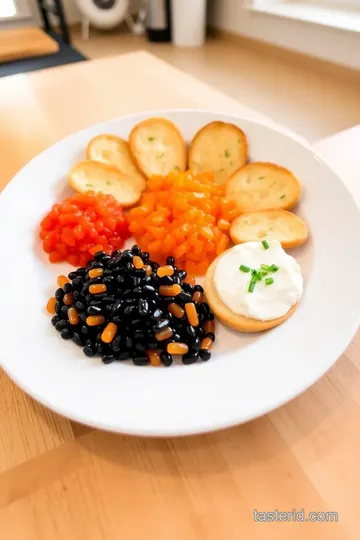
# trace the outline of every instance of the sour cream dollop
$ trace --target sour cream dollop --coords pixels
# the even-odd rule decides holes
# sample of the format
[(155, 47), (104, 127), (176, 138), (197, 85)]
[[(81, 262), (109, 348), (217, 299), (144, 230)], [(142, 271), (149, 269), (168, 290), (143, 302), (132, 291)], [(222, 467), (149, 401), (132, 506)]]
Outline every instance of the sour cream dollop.
[[(229, 250), (221, 257), (216, 266), (214, 276), (214, 281), (217, 292), (223, 303), (232, 311), (237, 314), (263, 321), (272, 320), (283, 316), (300, 300), (303, 292), (303, 280), (300, 267), (294, 258), (285, 252), (278, 240), (270, 240), (264, 243), (260, 242), (249, 242), (238, 245)], [(253, 292), (249, 292), (249, 285), (252, 278), (251, 270), (248, 272), (240, 270), (240, 265), (258, 271), (265, 267), (275, 265), (279, 269), (274, 272), (269, 272), (255, 283)], [(266, 284), (265, 280), (273, 279), (272, 284)], [(264, 244), (269, 247), (266, 250)]]

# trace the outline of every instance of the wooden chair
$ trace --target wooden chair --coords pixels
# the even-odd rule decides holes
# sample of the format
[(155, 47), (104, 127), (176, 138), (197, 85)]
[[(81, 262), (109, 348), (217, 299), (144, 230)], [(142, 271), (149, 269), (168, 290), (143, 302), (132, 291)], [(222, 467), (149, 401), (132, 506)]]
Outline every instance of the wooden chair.
[[(50, 4), (51, 0), (38, 0), (39, 7), (43, 21), (44, 30), (50, 34), (57, 34), (65, 44), (70, 45), (71, 41), (67, 22), (63, 5), (62, 0), (53, 0), (53, 3)], [(60, 31), (60, 33), (55, 31), (51, 24), (49, 14), (54, 15), (58, 20)]]

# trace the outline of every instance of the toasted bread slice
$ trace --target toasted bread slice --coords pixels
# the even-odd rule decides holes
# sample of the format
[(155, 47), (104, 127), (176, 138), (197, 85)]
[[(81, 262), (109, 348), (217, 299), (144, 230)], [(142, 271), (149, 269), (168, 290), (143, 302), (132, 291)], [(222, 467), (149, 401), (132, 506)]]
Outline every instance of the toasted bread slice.
[(248, 145), (245, 133), (239, 128), (232, 124), (219, 121), (215, 121), (206, 125), (196, 133), (190, 145), (188, 161), (189, 168), (196, 173), (206, 171), (214, 172), (215, 182), (219, 184), (225, 184), (229, 177), (239, 168), (245, 165), (248, 159)]
[(184, 171), (186, 167), (186, 146), (182, 135), (176, 126), (167, 119), (159, 117), (149, 118), (137, 124), (132, 130), (129, 137), (129, 144), (132, 155), (138, 167), (147, 178), (153, 175), (160, 175), (165, 176), (175, 170)]
[(132, 157), (129, 147), (128, 142), (121, 138), (110, 134), (103, 134), (95, 137), (90, 141), (87, 147), (86, 152), (87, 159), (102, 162), (111, 165), (116, 166), (122, 174), (133, 177), (138, 188), (142, 191), (146, 188), (146, 180), (137, 167)]
[(226, 186), (226, 196), (236, 201), (238, 208), (244, 212), (253, 210), (276, 209), (290, 209), (297, 204), (301, 196), (301, 185), (299, 181), (290, 171), (283, 167), (270, 163), (255, 162), (255, 163), (248, 164), (238, 170), (230, 177)]
[(140, 198), (141, 192), (134, 183), (132, 177), (121, 174), (116, 167), (95, 161), (80, 161), (71, 170), (68, 177), (69, 185), (78, 192), (94, 191), (96, 193), (111, 194), (116, 200), (120, 204), (125, 207), (134, 205)]
[(224, 252), (212, 262), (207, 271), (204, 283), (204, 289), (207, 301), (217, 318), (225, 325), (232, 329), (237, 331), (251, 333), (263, 331), (278, 326), (289, 318), (297, 308), (298, 304), (293, 305), (288, 312), (284, 316), (268, 321), (262, 321), (237, 314), (230, 310), (222, 301), (217, 292), (214, 280), (215, 269), (219, 259), (227, 252)]
[(299, 246), (307, 240), (308, 236), (308, 227), (302, 219), (289, 211), (280, 209), (278, 210), (265, 210), (249, 212), (243, 214), (232, 221), (230, 229), (230, 235), (235, 245), (250, 241), (269, 240), (276, 240), (280, 241), (283, 248), (290, 248)]

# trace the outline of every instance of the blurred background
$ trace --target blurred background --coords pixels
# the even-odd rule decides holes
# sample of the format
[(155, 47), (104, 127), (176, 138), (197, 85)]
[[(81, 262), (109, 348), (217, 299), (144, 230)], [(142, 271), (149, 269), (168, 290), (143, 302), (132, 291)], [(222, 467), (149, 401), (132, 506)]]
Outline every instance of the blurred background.
[(313, 141), (327, 137), (334, 133), (360, 123), (360, 0), (9, 0), (0, 0), (0, 76), (6, 76), (143, 49), (202, 80)]

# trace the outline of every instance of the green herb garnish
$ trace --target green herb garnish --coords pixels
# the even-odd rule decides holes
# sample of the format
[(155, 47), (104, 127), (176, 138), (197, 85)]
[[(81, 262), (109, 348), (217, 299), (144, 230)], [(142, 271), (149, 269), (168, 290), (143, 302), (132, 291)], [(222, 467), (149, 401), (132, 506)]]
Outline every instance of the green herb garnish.
[(160, 154), (157, 156), (157, 159), (161, 159), (164, 155), (164, 152)]
[(155, 140), (155, 137), (153, 136), (149, 136), (148, 139), (149, 142), (151, 142)]
[(262, 270), (269, 272), (271, 272), (272, 271), (271, 266), (263, 264), (260, 265)]
[(273, 272), (277, 272), (279, 269), (279, 267), (274, 264), (272, 265), (271, 266), (271, 271)]
[(284, 199), (286, 196), (286, 194), (282, 194), (280, 197), (280, 199)]
[(267, 241), (265, 239), (264, 241), (263, 239), (262, 244), (265, 250), (269, 249), (269, 245)]
[(239, 145), (241, 142), (241, 138), (237, 138), (239, 139), (237, 141)]
[(228, 149), (226, 149), (224, 153), (225, 155), (225, 157), (230, 157), (231, 155), (230, 150)]
[(94, 187), (94, 185), (90, 183), (88, 183), (87, 182), (86, 187)]
[(239, 270), (246, 273), (250, 272), (251, 268), (247, 266), (244, 265), (240, 265)]
[(257, 179), (261, 180), (265, 178), (267, 177), (264, 176), (262, 176)]
[(108, 185), (111, 185), (111, 181), (106, 181), (107, 186)]
[(248, 290), (249, 293), (253, 293), (253, 290), (254, 292), (256, 282), (255, 281), (251, 281), (249, 285)]
[(267, 278), (266, 277), (265, 282), (266, 285), (270, 285), (274, 283), (274, 282), (273, 278), (269, 277), (271, 278)]

